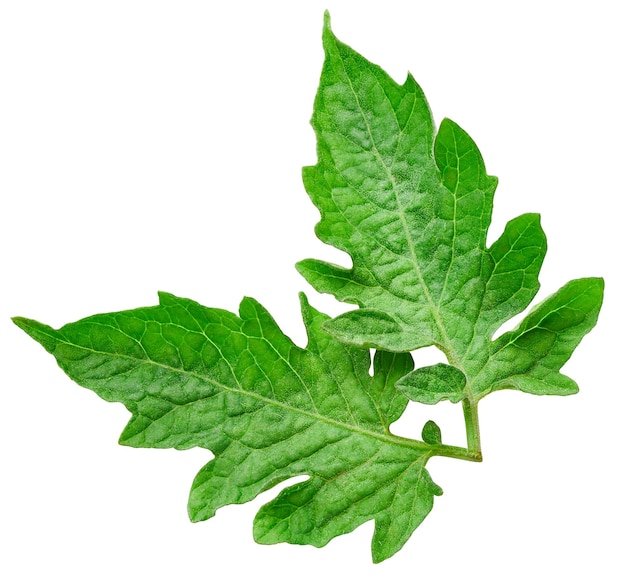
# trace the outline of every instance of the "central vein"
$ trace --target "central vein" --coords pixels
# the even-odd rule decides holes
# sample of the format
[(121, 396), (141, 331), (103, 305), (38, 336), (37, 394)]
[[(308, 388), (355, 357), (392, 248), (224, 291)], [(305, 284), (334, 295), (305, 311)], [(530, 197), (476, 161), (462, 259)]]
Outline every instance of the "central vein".
[[(410, 258), (426, 301), (436, 326), (441, 336), (442, 349), (451, 364), (463, 371), (460, 359), (454, 349), (441, 318), (438, 308), (432, 297), (430, 290), (425, 280), (416, 252), (416, 246), (410, 232), (405, 212), (399, 194), (398, 186), (395, 177), (381, 155), (379, 151), (371, 129), (357, 93), (348, 74), (342, 58), (341, 62), (343, 66), (347, 81), (355, 100), (357, 106), (366, 128), (372, 144), (372, 152), (385, 172), (393, 191), (399, 218), (409, 250)], [(412, 110), (409, 119), (413, 114), (415, 103), (414, 99)], [(398, 141), (402, 138), (400, 134)]]

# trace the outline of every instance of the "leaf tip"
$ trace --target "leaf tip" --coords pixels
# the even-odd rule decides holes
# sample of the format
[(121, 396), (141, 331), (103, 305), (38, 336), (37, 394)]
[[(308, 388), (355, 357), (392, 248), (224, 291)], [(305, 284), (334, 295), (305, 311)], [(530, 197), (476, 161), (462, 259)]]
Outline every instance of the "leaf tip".
[(23, 317), (11, 317), (12, 322), (32, 338), (43, 346), (48, 351), (52, 353), (56, 345), (56, 342), (53, 337), (54, 329), (46, 325), (35, 320)]
[(459, 129), (460, 131), (460, 126), (450, 118), (446, 117), (444, 117), (441, 122), (440, 125), (440, 130), (443, 129), (448, 128), (453, 130), (454, 129)]
[(588, 302), (595, 305), (596, 318), (603, 302), (605, 282), (603, 277), (587, 277), (583, 278), (572, 280), (565, 285), (561, 290), (568, 290), (569, 293), (577, 296), (583, 299), (587, 299)]
[(193, 497), (193, 492), (189, 500), (187, 508), (188, 517), (191, 523), (199, 523), (207, 520), (215, 516), (215, 510), (212, 509), (202, 504), (198, 501), (192, 501)]
[(263, 306), (255, 298), (248, 296), (244, 296), (239, 304), (239, 317), (244, 320), (254, 320), (258, 319), (260, 315), (267, 312)]
[(599, 291), (597, 292), (603, 293), (604, 291), (605, 286), (605, 282), (604, 278), (600, 277), (594, 277), (589, 279), (592, 281), (592, 285)]
[(587, 295), (590, 297), (594, 297), (602, 300), (604, 292), (605, 282), (604, 278), (600, 277), (584, 277), (578, 279), (572, 280), (565, 285), (563, 289), (568, 288), (576, 293), (580, 295)]
[(337, 40), (331, 28), (331, 18), (330, 14), (328, 10), (324, 11), (323, 28), (322, 35), (323, 45), (327, 51), (330, 45), (325, 44), (328, 42), (333, 43)]
[(372, 560), (373, 564), (379, 564), (389, 558), (390, 557), (386, 554), (381, 554), (376, 551), (372, 548)]
[(24, 330), (27, 325), (26, 323), (29, 319), (24, 318), (26, 317), (22, 317), (16, 316), (18, 317), (11, 317), (11, 320), (15, 325)]
[(403, 86), (403, 88), (410, 91), (414, 91), (416, 87), (417, 89), (421, 90), (419, 86), (419, 85), (410, 71), (407, 71), (406, 79), (405, 80)]
[(307, 265), (310, 261), (310, 259), (299, 260), (295, 265), (295, 267), (298, 273), (306, 278), (306, 276), (304, 276), (304, 272), (308, 271), (307, 270)]
[(298, 294), (299, 299), (301, 304), (309, 305), (308, 299), (305, 293), (301, 291)]
[(324, 25), (323, 24), (324, 31), (331, 31), (331, 18), (329, 10), (325, 10), (323, 19)]
[(166, 292), (162, 291), (158, 291), (157, 294), (159, 302), (159, 305), (165, 305), (170, 304), (172, 300), (176, 298), (173, 294)]

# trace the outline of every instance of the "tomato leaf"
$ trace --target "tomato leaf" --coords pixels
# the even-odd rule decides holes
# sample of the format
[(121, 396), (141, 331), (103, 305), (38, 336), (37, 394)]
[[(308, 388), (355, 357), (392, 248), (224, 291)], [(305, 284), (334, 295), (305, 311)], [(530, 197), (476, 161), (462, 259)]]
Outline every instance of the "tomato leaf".
[(422, 438), (426, 443), (431, 444), (442, 444), (442, 436), (441, 431), (438, 425), (434, 421), (430, 420), (427, 421), (422, 430)]
[(350, 254), (354, 264), (350, 269), (311, 259), (298, 263), (299, 272), (319, 291), (361, 307), (330, 320), (324, 327), (344, 343), (401, 352), (433, 345), (444, 351), (449, 363), (417, 370), (399, 382), (399, 386), (411, 399), (430, 405), (442, 399), (477, 401), (495, 389), (514, 388), (531, 393), (564, 395), (577, 391), (576, 383), (558, 372), (584, 336), (594, 326), (602, 301), (603, 281), (594, 277), (571, 282), (535, 309), (516, 330), (492, 341), (496, 329), (529, 306), (539, 288), (538, 274), (546, 251), (546, 239), (537, 214), (525, 214), (510, 221), (497, 241), (488, 247), (486, 243), (497, 179), (487, 174), (480, 151), (467, 133), (451, 120), (443, 120), (437, 133), (424, 94), (410, 74), (402, 86), (334, 36), (327, 17), (323, 38), (326, 55), (312, 121), (317, 136), (318, 164), (303, 171), (305, 187), (322, 216), (315, 230), (320, 240)]
[(222, 506), (249, 501), (271, 487), (291, 477), (308, 476), (308, 480), (285, 489), (275, 500), (265, 505), (255, 519), (254, 536), (261, 543), (287, 542), (319, 546), (373, 518), (377, 522), (372, 547), (374, 561), (381, 561), (397, 551), (432, 508), (434, 496), (442, 494), (425, 469), (425, 462), (438, 451), (425, 443), (391, 435), (389, 426), (403, 411), (408, 400), (393, 385), (414, 366), (410, 354), (376, 353), (371, 377), (369, 351), (340, 344), (320, 327), (328, 317), (313, 309), (302, 295), (302, 314), (309, 338), (306, 349), (299, 348), (281, 331), (265, 309), (249, 297), (241, 303), (239, 315), (161, 293), (159, 306), (93, 316), (55, 330), (33, 320), (16, 318), (14, 322), (52, 354), (69, 377), (106, 400), (123, 403), (133, 415), (119, 441), (127, 446), (184, 449), (198, 446), (211, 450), (216, 456), (196, 475), (189, 498), (189, 513), (193, 522), (208, 519)]
[(397, 387), (403, 391), (411, 400), (427, 404), (435, 404), (444, 399), (448, 400), (454, 403), (459, 402), (464, 396), (464, 391), (466, 384), (465, 374), (456, 368), (446, 364), (439, 363), (435, 365), (420, 368), (405, 376), (397, 382)]
[[(376, 563), (396, 554), (432, 509), (435, 496), (443, 494), (425, 467), (432, 455), (471, 461), (482, 461), (477, 403), (492, 391), (511, 387), (528, 393), (568, 395), (577, 391), (576, 382), (559, 372), (583, 337), (594, 326), (602, 303), (603, 281), (599, 278), (575, 279), (531, 309), (515, 328), (494, 339), (495, 332), (508, 320), (526, 310), (539, 290), (538, 274), (546, 252), (546, 240), (537, 214), (526, 214), (511, 220), (491, 247), (486, 244), (497, 180), (487, 174), (480, 152), (467, 133), (448, 119), (436, 131), (425, 96), (410, 74), (402, 85), (333, 36), (327, 13), (323, 33), (325, 59), (312, 122), (317, 135), (318, 163), (303, 172), (305, 187), (322, 216), (315, 230), (321, 240), (351, 255), (351, 269), (312, 259), (299, 262), (298, 269), (317, 290), (360, 307), (330, 320), (301, 297), (302, 316), (309, 340), (305, 349), (294, 345), (260, 304), (247, 297), (236, 314), (163, 293), (158, 306), (92, 316), (56, 330), (31, 319), (15, 318), (14, 322), (52, 354), (69, 377), (108, 401), (123, 403), (132, 415), (119, 440), (122, 445), (149, 448), (205, 448), (215, 454), (194, 479), (187, 508), (192, 521), (207, 520), (225, 505), (244, 503), (288, 479), (301, 478), (260, 509), (254, 521), (254, 538), (261, 543), (286, 542), (321, 546), (373, 519), (372, 557)], [(468, 447), (444, 445), (440, 427), (431, 419), (423, 426), (422, 441), (393, 435), (389, 426), (401, 416), (409, 399), (429, 405), (444, 400), (463, 403)], [(432, 345), (441, 349), (449, 361), (413, 370), (412, 350)]]

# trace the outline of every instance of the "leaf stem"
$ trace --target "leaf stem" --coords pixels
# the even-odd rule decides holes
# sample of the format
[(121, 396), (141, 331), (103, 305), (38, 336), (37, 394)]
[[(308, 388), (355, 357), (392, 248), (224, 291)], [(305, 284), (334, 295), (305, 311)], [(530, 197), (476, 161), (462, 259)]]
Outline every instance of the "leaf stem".
[(466, 428), (467, 441), (468, 445), (468, 450), (478, 454), (482, 461), (479, 423), (478, 417), (477, 402), (476, 402), (466, 398), (463, 401), (463, 410)]
[(442, 444), (442, 445), (433, 446), (431, 452), (431, 456), (440, 456), (474, 462), (482, 462), (482, 453), (479, 451), (475, 451), (462, 447), (446, 445)]
[(466, 427), (466, 432), (468, 445), (467, 448), (442, 444), (435, 445), (431, 445), (430, 452), (430, 456), (440, 456), (475, 462), (482, 462), (482, 457), (477, 406), (477, 402), (465, 397), (463, 401), (463, 408)]

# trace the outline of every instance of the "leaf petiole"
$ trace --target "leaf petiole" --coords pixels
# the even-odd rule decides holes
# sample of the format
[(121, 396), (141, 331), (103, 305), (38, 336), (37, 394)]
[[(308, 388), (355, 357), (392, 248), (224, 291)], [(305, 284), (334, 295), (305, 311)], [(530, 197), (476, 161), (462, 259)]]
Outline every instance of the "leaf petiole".
[(474, 450), (462, 447), (446, 445), (436, 445), (431, 447), (431, 456), (439, 456), (474, 462), (482, 462), (482, 454), (480, 450)]
[(468, 450), (478, 454), (482, 460), (481, 452), (480, 433), (478, 415), (477, 402), (473, 401), (466, 397), (463, 401), (463, 410), (466, 428), (467, 441), (468, 445)]

